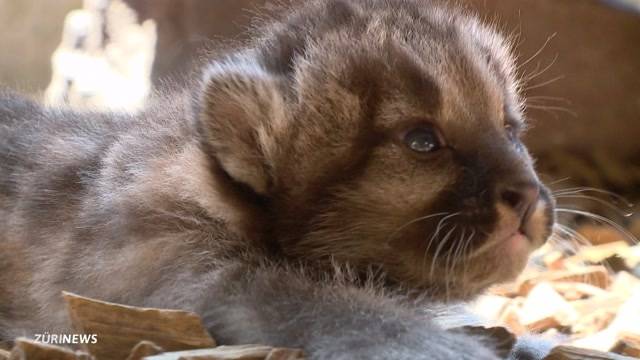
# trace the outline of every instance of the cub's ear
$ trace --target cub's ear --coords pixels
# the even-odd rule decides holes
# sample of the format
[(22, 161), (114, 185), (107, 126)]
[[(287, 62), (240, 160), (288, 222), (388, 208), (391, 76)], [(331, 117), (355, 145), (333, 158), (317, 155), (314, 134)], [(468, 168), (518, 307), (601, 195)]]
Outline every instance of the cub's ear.
[(202, 94), (200, 119), (205, 138), (211, 152), (225, 171), (235, 180), (249, 186), (257, 193), (263, 195), (267, 194), (274, 180), (273, 172), (278, 150), (277, 143), (278, 134), (284, 125), (287, 112), (285, 102), (280, 89), (280, 80), (250, 60), (234, 60), (221, 63), (215, 63), (209, 66), (204, 77), (204, 90)]

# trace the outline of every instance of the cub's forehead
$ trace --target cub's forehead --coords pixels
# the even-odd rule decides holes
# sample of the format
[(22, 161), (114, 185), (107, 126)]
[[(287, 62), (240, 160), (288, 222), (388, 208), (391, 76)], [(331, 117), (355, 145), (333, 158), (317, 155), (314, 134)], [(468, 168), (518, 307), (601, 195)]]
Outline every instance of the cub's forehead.
[[(519, 85), (509, 43), (494, 29), (481, 23), (476, 17), (462, 11), (417, 1), (412, 1), (402, 3), (423, 4), (419, 9), (420, 16), (410, 16), (396, 9), (383, 10), (372, 15), (367, 35), (376, 37), (392, 50), (385, 49), (388, 55), (386, 59), (392, 72), (399, 70), (398, 65), (404, 68), (405, 82), (415, 83), (419, 81), (432, 83), (431, 89), (436, 89), (439, 96), (438, 104), (442, 109), (454, 112), (472, 108), (476, 114), (484, 112), (486, 117), (502, 122), (503, 116), (509, 116), (511, 121), (520, 121), (522, 105), (518, 92)], [(405, 94), (412, 97), (429, 96), (432, 92)], [(408, 86), (404, 91), (418, 91), (425, 89)]]
[(395, 98), (411, 105), (419, 115), (429, 111), (445, 109), (453, 114), (474, 111), (467, 116), (503, 122), (503, 114), (519, 121), (522, 107), (518, 92), (515, 67), (508, 42), (495, 31), (466, 12), (429, 0), (363, 0), (355, 1), (325, 0), (311, 2), (295, 11), (267, 32), (261, 47), (265, 64), (268, 69), (295, 79), (301, 92), (316, 96), (321, 84), (334, 80), (348, 88), (361, 87), (366, 92), (375, 87), (382, 89), (386, 100)]

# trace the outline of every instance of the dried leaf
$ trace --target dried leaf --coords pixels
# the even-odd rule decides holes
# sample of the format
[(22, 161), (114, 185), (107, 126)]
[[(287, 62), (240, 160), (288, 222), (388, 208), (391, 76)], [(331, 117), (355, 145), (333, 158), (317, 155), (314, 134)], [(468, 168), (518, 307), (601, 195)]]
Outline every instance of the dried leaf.
[(9, 358), (11, 360), (94, 360), (94, 357), (88, 354), (82, 352), (78, 352), (58, 346), (36, 342), (32, 340), (22, 338), (16, 339), (16, 342)]
[(292, 349), (276, 348), (258, 345), (242, 345), (240, 346), (220, 346), (215, 348), (175, 352), (170, 352), (145, 358), (145, 360), (302, 360), (303, 358), (301, 350)]
[(184, 311), (132, 307), (94, 300), (65, 292), (64, 295), (73, 327), (80, 333), (97, 335), (97, 343), (82, 344), (86, 349), (101, 360), (117, 360), (126, 359), (133, 348), (141, 341), (148, 340), (168, 351), (175, 351), (211, 347), (215, 346), (215, 342), (204, 328), (200, 319), (196, 314)]

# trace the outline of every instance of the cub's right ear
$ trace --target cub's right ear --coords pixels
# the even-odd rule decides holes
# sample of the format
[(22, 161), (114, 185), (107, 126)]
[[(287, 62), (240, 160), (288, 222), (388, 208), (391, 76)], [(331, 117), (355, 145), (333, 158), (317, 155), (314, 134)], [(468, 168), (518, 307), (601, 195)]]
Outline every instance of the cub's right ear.
[(269, 73), (251, 59), (231, 59), (225, 62), (212, 64), (208, 67), (204, 77), (204, 87), (202, 95), (200, 119), (205, 139), (218, 162), (231, 178), (250, 187), (258, 194), (267, 195), (275, 179), (272, 169), (276, 166), (279, 135), (282, 131), (287, 117), (286, 105), (281, 90), (281, 81), (275, 76)]

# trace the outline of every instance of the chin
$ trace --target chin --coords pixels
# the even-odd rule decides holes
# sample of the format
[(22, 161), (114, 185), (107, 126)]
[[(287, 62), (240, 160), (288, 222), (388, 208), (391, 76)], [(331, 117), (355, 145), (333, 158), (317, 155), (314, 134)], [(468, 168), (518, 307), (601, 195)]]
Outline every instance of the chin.
[[(545, 243), (550, 234), (554, 219), (550, 215), (552, 211), (547, 203), (540, 202), (529, 220), (522, 226), (518, 227), (511, 214), (498, 208), (499, 220), (493, 232), (482, 241), (480, 246), (463, 258), (455, 265), (447, 264), (447, 257), (436, 259), (436, 271), (425, 272), (417, 271), (413, 279), (419, 279), (419, 287), (437, 299), (445, 301), (471, 300), (493, 285), (514, 280), (518, 277), (527, 265), (530, 254)], [(424, 259), (416, 259), (415, 263), (423, 263)], [(429, 263), (434, 260), (430, 258)]]
[(471, 256), (468, 260), (477, 263), (476, 268), (480, 269), (485, 268), (486, 270), (478, 272), (479, 276), (475, 280), (484, 290), (492, 285), (515, 280), (524, 270), (532, 253), (544, 244), (550, 235), (553, 224), (553, 219), (548, 217), (549, 211), (547, 206), (541, 202), (529, 222), (519, 230), (506, 236), (497, 236), (488, 242), (487, 246)]

